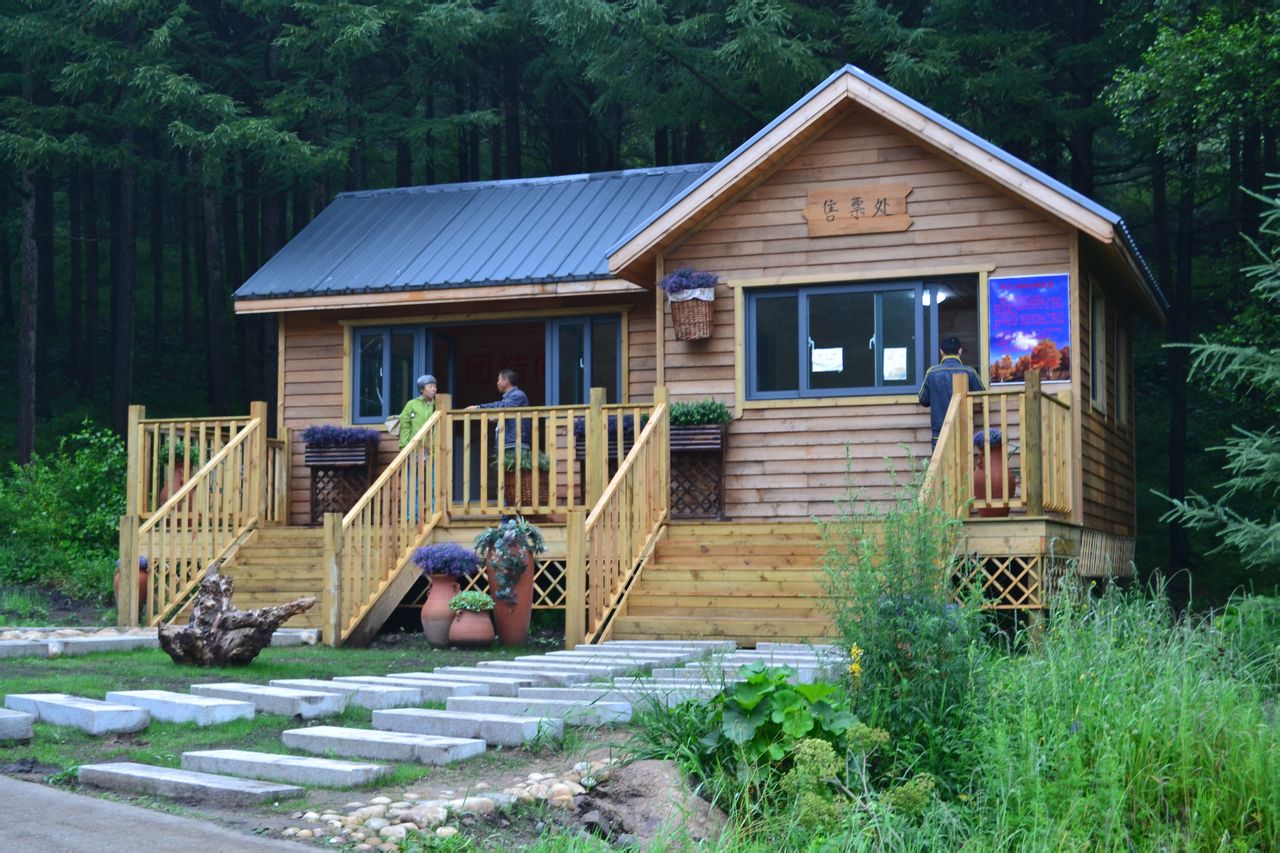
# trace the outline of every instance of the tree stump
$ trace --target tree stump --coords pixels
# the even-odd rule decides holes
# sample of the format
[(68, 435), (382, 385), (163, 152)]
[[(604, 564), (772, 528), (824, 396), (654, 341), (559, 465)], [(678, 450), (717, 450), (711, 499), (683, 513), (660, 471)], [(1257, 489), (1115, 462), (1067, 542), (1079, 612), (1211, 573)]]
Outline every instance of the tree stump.
[(197, 591), (191, 618), (186, 626), (162, 625), (159, 630), (159, 644), (177, 664), (208, 666), (248, 665), (270, 643), (273, 632), (289, 618), (312, 607), (317, 599), (313, 596), (302, 597), (286, 604), (249, 611), (238, 610), (231, 602), (234, 589), (234, 577), (220, 575), (221, 561), (215, 561), (209, 568)]

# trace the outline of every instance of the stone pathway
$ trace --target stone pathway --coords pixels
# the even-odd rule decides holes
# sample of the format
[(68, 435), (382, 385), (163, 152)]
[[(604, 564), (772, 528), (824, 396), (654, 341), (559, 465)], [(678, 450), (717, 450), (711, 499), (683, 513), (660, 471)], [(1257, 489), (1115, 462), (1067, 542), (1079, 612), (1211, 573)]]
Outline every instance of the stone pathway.
[[(157, 628), (60, 628), (56, 627), (0, 628), (0, 659), (20, 657), (36, 657), (51, 658), (96, 653), (130, 651), (137, 649), (159, 649)], [(281, 628), (273, 634), (271, 646), (276, 647), (317, 644), (319, 635), (317, 630)]]

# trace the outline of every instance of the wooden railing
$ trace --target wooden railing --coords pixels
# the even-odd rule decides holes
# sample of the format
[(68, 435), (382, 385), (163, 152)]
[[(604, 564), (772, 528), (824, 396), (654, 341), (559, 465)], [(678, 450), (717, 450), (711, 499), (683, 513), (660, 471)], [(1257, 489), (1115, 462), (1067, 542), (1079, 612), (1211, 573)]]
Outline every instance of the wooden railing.
[(665, 387), (655, 390), (655, 404), (649, 419), (601, 496), (584, 521), (581, 511), (570, 512), (567, 533), (566, 594), (566, 646), (603, 641), (611, 635), (614, 617), (624, 609), (626, 597), (640, 575), (655, 546), (669, 513), (670, 485), (670, 432), (669, 407)]
[[(128, 470), (126, 488), (126, 514), (144, 517), (154, 512), (203, 465), (234, 437), (254, 415), (202, 418), (158, 419), (145, 417), (145, 406), (130, 406), (126, 440), (129, 446)], [(266, 407), (264, 402), (259, 413), (265, 422)]]
[(288, 521), (291, 451), (291, 436), (286, 428), (279, 437), (266, 439), (266, 461), (264, 469), (263, 519), (264, 524), (282, 525)]
[[(118, 616), (120, 624), (137, 625), (141, 617), (146, 625), (155, 625), (172, 617), (201, 581), (209, 564), (230, 554), (260, 522), (264, 495), (266, 426), (264, 405), (259, 416), (252, 417), (200, 467), (192, 472), (167, 500), (141, 520), (137, 515), (122, 516), (120, 530), (121, 581), (119, 585)], [(146, 557), (149, 571), (144, 610), (137, 599), (137, 577), (139, 557)]]
[[(925, 499), (954, 515), (967, 518), (970, 509), (1025, 510), (1030, 517), (1050, 513), (1069, 515), (1073, 508), (1073, 478), (1072, 425), (1070, 392), (1049, 395), (1042, 390), (1038, 372), (1030, 371), (1022, 386), (975, 393), (968, 392), (964, 376), (955, 377), (952, 398), (924, 479), (923, 492)], [(987, 472), (997, 469), (1019, 471), (1019, 486), (1013, 494), (996, 495), (995, 477), (988, 477), (980, 494), (974, 494), (974, 471), (980, 466)], [(975, 431), (999, 429), (1003, 439), (997, 446), (986, 440), (975, 447)]]
[(402, 584), (406, 576), (417, 574), (410, 561), (413, 550), (425, 541), (441, 517), (447, 494), (442, 452), (448, 405), (447, 395), (438, 396), (436, 413), (397, 455), (350, 511), (341, 517), (337, 513), (325, 515), (324, 543), (326, 580), (322, 600), (322, 634), (325, 644), (341, 646), (368, 619), (376, 608), (393, 609), (403, 595), (385, 594), (392, 585)]
[(450, 411), (444, 431), (445, 457), (450, 461), (448, 514), (464, 516), (496, 516), (514, 514), (544, 515), (591, 508), (602, 494), (610, 468), (620, 466), (650, 411), (648, 405), (604, 405), (604, 389), (592, 389), (590, 406), (534, 407)]

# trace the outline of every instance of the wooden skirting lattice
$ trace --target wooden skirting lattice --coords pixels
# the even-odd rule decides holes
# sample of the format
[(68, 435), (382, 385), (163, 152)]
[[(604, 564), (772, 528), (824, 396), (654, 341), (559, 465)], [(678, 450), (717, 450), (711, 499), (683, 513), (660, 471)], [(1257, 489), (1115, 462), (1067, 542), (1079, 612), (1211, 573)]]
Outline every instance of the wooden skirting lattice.
[[(537, 560), (533, 586), (533, 609), (554, 610), (563, 610), (566, 602), (565, 577), (565, 560), (563, 556), (557, 557), (543, 557)], [(430, 580), (425, 578), (420, 587), (415, 586), (415, 594), (406, 597), (400, 606), (405, 608), (420, 609), (429, 594)], [(476, 590), (488, 592), (488, 584), (485, 574), (481, 572), (470, 579), (464, 586), (464, 590)]]
[(985, 555), (975, 554), (969, 556), (953, 579), (957, 589), (976, 588), (980, 591), (984, 608), (999, 610), (1043, 609), (1068, 569), (1067, 557), (1043, 555)]
[(322, 524), (325, 513), (337, 512), (345, 514), (358, 502), (370, 485), (370, 474), (366, 467), (311, 467), (311, 524), (316, 525)]
[(1083, 533), (1080, 547), (1079, 566), (1079, 574), (1083, 577), (1097, 578), (1110, 577), (1129, 577), (1132, 573), (1136, 542), (1133, 537), (1118, 536), (1095, 530), (1085, 529)]

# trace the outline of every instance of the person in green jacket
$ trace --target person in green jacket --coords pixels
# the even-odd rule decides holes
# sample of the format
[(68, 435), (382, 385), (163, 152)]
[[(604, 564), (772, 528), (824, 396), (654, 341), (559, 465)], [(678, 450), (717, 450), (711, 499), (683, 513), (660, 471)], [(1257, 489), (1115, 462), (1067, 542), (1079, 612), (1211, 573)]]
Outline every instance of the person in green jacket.
[[(428, 373), (417, 379), (416, 386), (420, 395), (407, 402), (399, 417), (399, 446), (402, 450), (425, 425), (436, 411), (435, 397), (438, 389), (436, 378)], [(412, 518), (418, 515), (418, 489), (415, 480), (416, 467), (411, 466), (409, 470), (410, 477), (409, 490), (411, 497), (406, 507), (407, 517)], [(428, 460), (428, 467), (432, 467), (429, 505), (434, 512), (434, 498), (435, 478), (434, 469)], [(423, 448), (424, 455), (430, 450)]]

